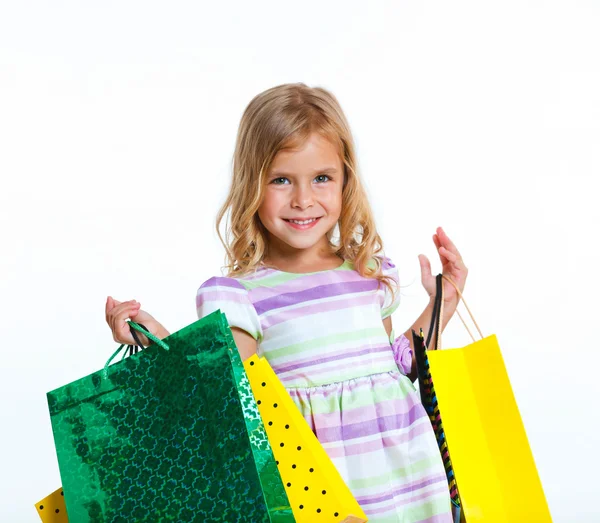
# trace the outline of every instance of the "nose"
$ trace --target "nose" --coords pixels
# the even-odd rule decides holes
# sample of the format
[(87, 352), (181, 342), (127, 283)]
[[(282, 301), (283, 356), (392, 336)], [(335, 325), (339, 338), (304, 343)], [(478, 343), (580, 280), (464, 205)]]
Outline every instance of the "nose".
[(301, 209), (305, 209), (312, 206), (314, 202), (314, 198), (312, 185), (310, 184), (297, 184), (294, 188), (292, 195), (291, 206), (295, 208)]

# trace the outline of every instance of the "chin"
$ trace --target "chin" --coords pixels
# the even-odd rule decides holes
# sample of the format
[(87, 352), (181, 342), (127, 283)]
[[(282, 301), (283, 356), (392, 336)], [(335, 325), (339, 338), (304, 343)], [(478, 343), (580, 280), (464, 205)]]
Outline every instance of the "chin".
[(318, 240), (314, 239), (308, 239), (300, 240), (296, 238), (292, 239), (291, 238), (279, 237), (280, 241), (291, 247), (295, 249), (302, 250), (307, 249), (315, 245)]

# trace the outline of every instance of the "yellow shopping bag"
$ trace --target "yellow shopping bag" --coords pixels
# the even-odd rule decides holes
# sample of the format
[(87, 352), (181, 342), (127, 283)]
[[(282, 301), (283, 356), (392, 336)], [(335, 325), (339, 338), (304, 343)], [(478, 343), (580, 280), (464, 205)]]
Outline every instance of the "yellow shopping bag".
[(43, 523), (68, 523), (68, 519), (66, 509), (62, 486), (56, 490), (35, 504), (36, 509)]
[(295, 519), (297, 523), (312, 523), (317, 521), (325, 523), (366, 523), (368, 519), (324, 449), (265, 358), (255, 354), (244, 361), (244, 366), (263, 421), (266, 433), (272, 448)]
[(441, 348), (441, 326), (443, 322), (443, 292), (442, 277), (448, 280), (456, 289), (480, 334), (482, 340), (476, 341), (470, 333), (473, 343), (461, 348), (438, 350), (427, 350), (431, 376), (437, 399), (458, 488), (464, 516), (468, 523), (484, 522), (488, 523), (551, 522), (549, 510), (496, 336), (492, 335), (484, 338), (456, 284), (444, 275), (438, 275), (439, 313), (435, 318), (436, 348)]

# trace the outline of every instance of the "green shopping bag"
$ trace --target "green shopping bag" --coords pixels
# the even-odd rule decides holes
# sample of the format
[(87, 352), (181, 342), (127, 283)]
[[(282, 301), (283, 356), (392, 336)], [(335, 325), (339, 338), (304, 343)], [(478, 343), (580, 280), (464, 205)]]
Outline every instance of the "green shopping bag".
[(160, 341), (131, 321), (130, 326), (145, 333), (154, 343), (143, 351), (47, 394), (52, 426), (69, 522), (111, 523), (122, 522), (238, 522), (293, 523), (294, 519), (249, 383), (224, 314), (217, 311)]

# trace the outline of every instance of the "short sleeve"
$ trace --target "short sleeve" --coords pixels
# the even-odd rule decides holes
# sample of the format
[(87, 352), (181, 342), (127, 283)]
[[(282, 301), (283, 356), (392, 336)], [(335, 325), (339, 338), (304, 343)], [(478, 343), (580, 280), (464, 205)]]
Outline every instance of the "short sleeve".
[(398, 308), (400, 301), (399, 278), (398, 270), (389, 257), (382, 257), (382, 271), (384, 275), (391, 276), (393, 280), (392, 285), (394, 288), (394, 297), (392, 301), (392, 295), (390, 291), (387, 287), (382, 285), (383, 289), (383, 296), (381, 302), (381, 318), (384, 319), (389, 316)]
[(262, 339), (263, 335), (258, 314), (248, 295), (248, 291), (238, 280), (228, 277), (212, 277), (201, 285), (197, 292), (196, 303), (198, 318), (201, 318), (219, 309), (225, 314), (230, 327), (236, 327), (245, 331), (258, 341)]

